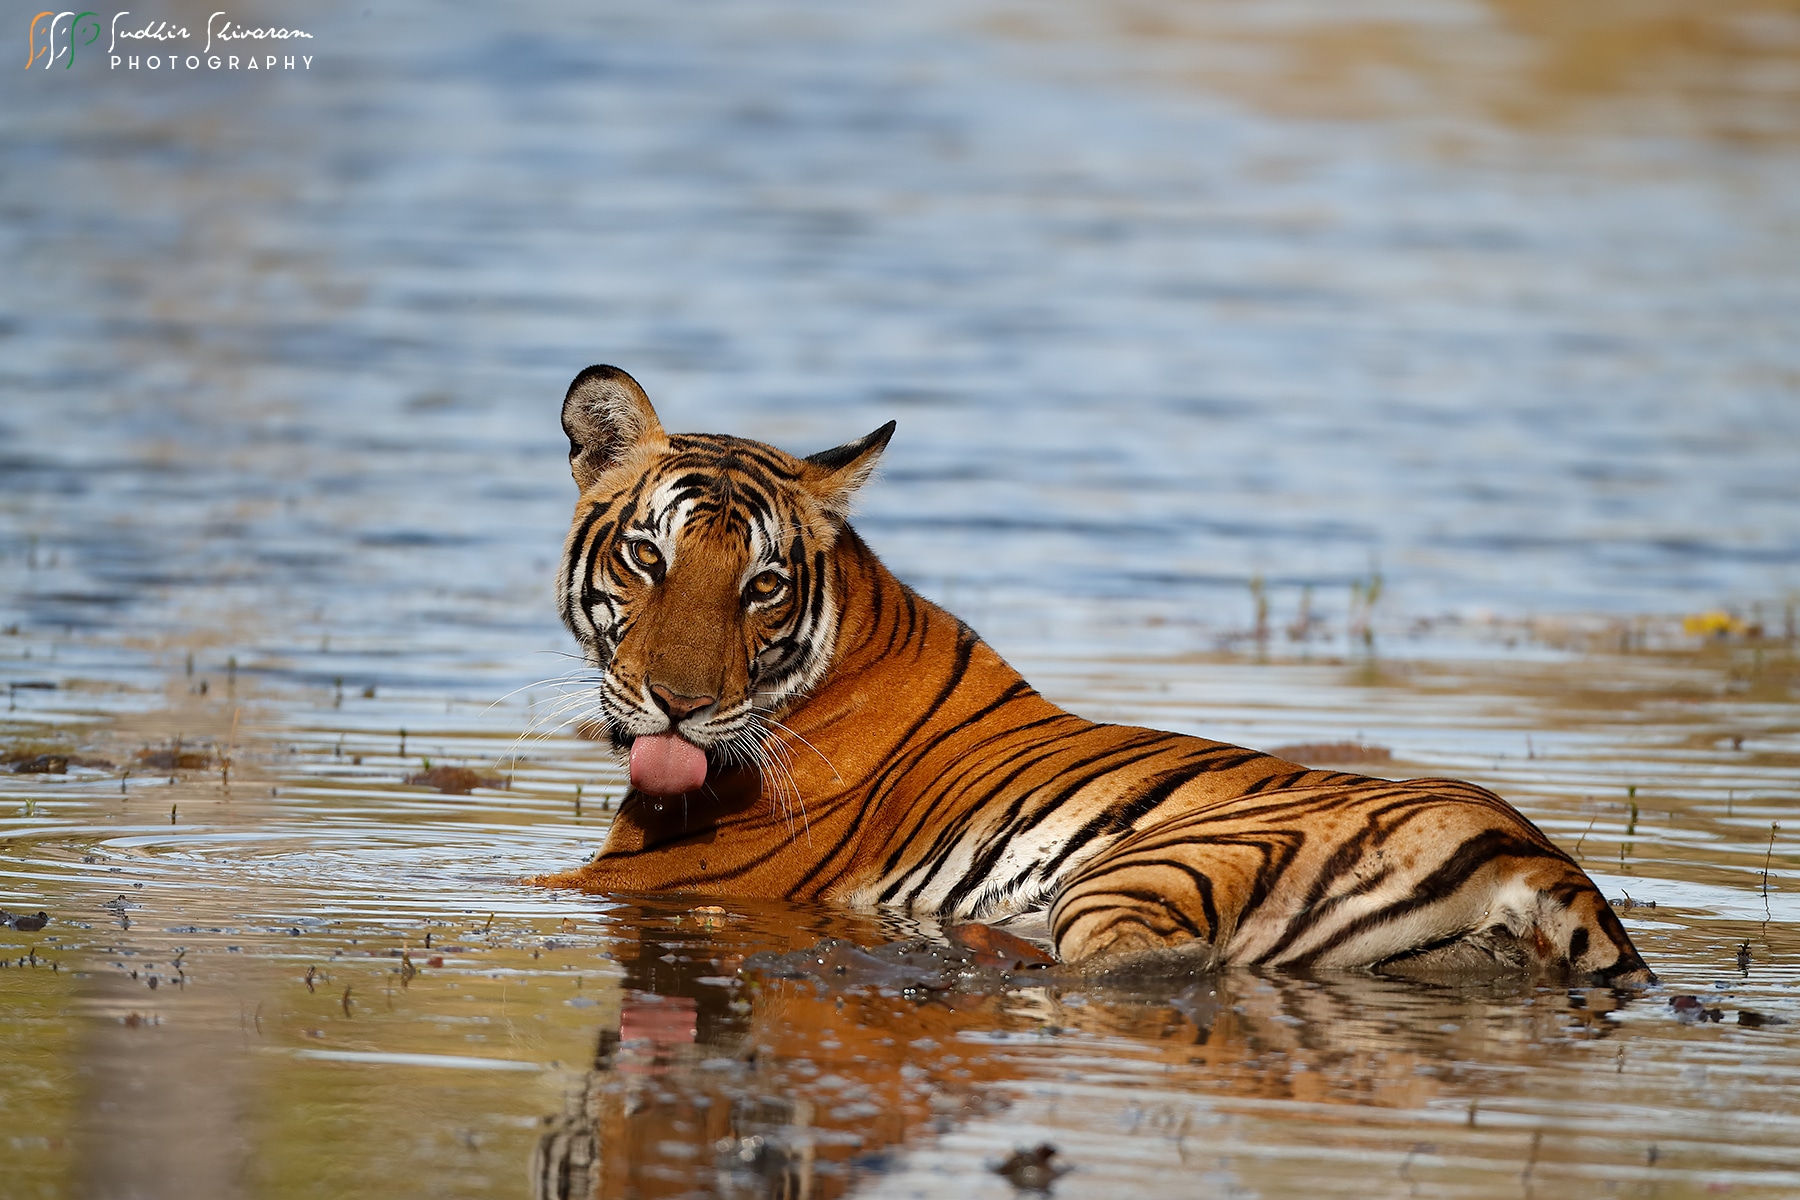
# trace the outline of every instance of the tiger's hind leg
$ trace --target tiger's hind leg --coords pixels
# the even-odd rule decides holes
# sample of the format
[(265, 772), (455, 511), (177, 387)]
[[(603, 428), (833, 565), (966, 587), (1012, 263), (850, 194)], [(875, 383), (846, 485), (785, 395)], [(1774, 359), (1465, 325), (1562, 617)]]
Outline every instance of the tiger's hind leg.
[(1064, 879), (1050, 909), (1050, 931), (1063, 961), (1101, 964), (1174, 960), (1200, 967), (1241, 963), (1305, 969), (1354, 967), (1439, 974), (1545, 973), (1592, 982), (1644, 983), (1654, 980), (1614, 913), (1584, 872), (1502, 799), (1473, 785), (1439, 779), (1399, 782), (1376, 781), (1247, 798), (1229, 807), (1179, 814), (1126, 837)]
[[(1230, 840), (1198, 835), (1182, 822), (1133, 835), (1089, 862), (1061, 885), (1048, 912), (1049, 933), (1059, 957), (1066, 963), (1109, 964), (1184, 963), (1200, 971), (1226, 965), (1226, 946), (1245, 896), (1255, 894), (1271, 863), (1270, 847), (1244, 839)], [(1302, 839), (1290, 835), (1285, 856), (1277, 846), (1274, 859), (1290, 858)]]

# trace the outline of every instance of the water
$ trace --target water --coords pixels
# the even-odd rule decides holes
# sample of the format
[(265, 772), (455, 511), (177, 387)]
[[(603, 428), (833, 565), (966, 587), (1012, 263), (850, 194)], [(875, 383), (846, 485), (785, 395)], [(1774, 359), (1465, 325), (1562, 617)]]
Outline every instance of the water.
[[(0, 71), (0, 652), (10, 693), (5, 746), (112, 764), (0, 778), (0, 908), (52, 916), (44, 931), (0, 930), (9, 1195), (164, 1195), (528, 1195), (533, 1167), (597, 1152), (601, 1195), (761, 1194), (792, 1173), (815, 1195), (1012, 1194), (994, 1165), (1044, 1141), (1071, 1167), (1055, 1194), (1789, 1195), (1800, 1189), (1795, 820), (1800, 743), (1791, 621), (1800, 575), (1799, 23), (1774, 2), (1560, 19), (1530, 4), (1429, 2), (1353, 19), (1326, 5), (819, 6), (319, 8), (309, 72)], [(857, 524), (897, 571), (966, 617), (1052, 696), (1081, 712), (1263, 745), (1350, 740), (1391, 748), (1390, 774), (1470, 777), (1512, 796), (1599, 879), (1668, 987), (1643, 998), (1231, 976), (1208, 997), (1036, 982), (925, 999), (741, 977), (742, 956), (842, 936), (867, 944), (932, 930), (830, 910), (544, 895), (514, 881), (592, 852), (624, 781), (598, 750), (551, 720), (568, 662), (547, 586), (572, 496), (554, 413), (569, 376), (597, 359), (633, 370), (672, 427), (747, 433), (804, 453), (901, 421)], [(455, 797), (404, 783), (430, 759), (510, 783)], [(1740, 623), (1717, 643), (1684, 633), (1679, 618), (1718, 608)], [(1725, 1019), (1683, 1023), (1668, 998), (1686, 993)], [(589, 1070), (621, 1024), (629, 1042), (604, 1071)]]

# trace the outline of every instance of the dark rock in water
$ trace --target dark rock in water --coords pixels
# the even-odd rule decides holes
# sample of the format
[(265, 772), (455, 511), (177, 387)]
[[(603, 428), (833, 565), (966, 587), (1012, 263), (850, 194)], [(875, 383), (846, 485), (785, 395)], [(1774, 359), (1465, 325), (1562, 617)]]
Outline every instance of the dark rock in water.
[(1737, 1016), (1738, 1025), (1753, 1028), (1760, 1028), (1790, 1023), (1788, 1019), (1770, 1014), (1766, 1014), (1753, 1010), (1744, 1009), (1738, 1011)]
[(0, 926), (8, 927), (24, 932), (35, 932), (43, 929), (50, 922), (46, 912), (40, 911), (34, 915), (20, 914), (15, 915), (0, 909)]
[(1677, 1019), (1685, 1023), (1718, 1022), (1722, 1020), (1722, 1013), (1718, 1007), (1708, 1007), (1695, 995), (1680, 995), (1671, 998), (1669, 1004)]
[(1044, 1143), (1030, 1150), (1018, 1150), (1003, 1163), (992, 1169), (1022, 1191), (1046, 1192), (1059, 1176), (1071, 1169), (1051, 1161), (1058, 1153), (1053, 1145)]

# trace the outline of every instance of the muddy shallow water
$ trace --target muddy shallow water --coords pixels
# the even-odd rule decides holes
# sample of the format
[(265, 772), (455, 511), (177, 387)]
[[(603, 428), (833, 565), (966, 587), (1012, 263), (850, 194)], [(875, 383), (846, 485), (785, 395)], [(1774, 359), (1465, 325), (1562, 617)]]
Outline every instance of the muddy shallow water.
[[(312, 73), (0, 72), (0, 680), (7, 684), (0, 767), (0, 1154), (5, 1196), (988, 1195), (1051, 1180), (1056, 1196), (1800, 1195), (1800, 295), (1800, 22), (1776, 0), (1569, 17), (1559, 5), (1425, 1), (1365, 19), (1314, 4), (821, 6), (500, 7), (315, 6)], [(804, 453), (901, 421), (857, 524), (899, 574), (967, 618), (1049, 695), (1083, 714), (1270, 746), (1362, 746), (1372, 774), (1464, 776), (1502, 791), (1582, 860), (1664, 981), (1646, 994), (1236, 974), (1164, 983), (981, 973), (920, 989), (880, 973), (782, 979), (743, 966), (837, 937), (864, 946), (940, 933), (910, 919), (737, 901), (555, 895), (516, 882), (594, 851), (624, 782), (601, 748), (574, 735), (571, 667), (547, 588), (572, 498), (554, 409), (571, 374), (602, 358), (643, 378), (671, 426), (752, 434)]]
[[(741, 970), (746, 956), (842, 938), (866, 946), (939, 932), (903, 918), (738, 901), (552, 894), (518, 885), (520, 875), (591, 852), (623, 783), (595, 746), (560, 734), (521, 744), (525, 700), (428, 711), (420, 696), (264, 693), (244, 676), (199, 695), (184, 673), (168, 692), (95, 691), (76, 648), (58, 647), (59, 689), (16, 692), (12, 730), (118, 766), (1, 777), (7, 906), (53, 914), (40, 932), (6, 931), (7, 1112), (14, 1194), (345, 1195), (379, 1184), (395, 1195), (524, 1195), (536, 1177), (549, 1195), (1010, 1194), (999, 1168), (1017, 1148), (1055, 1146), (1059, 1195), (1529, 1194), (1786, 1195), (1800, 1187), (1800, 853), (1772, 824), (1793, 813), (1800, 742), (1795, 656), (1785, 647), (1480, 662), (1179, 660), (1071, 662), (1041, 677), (1052, 693), (1097, 716), (1213, 731), (1254, 744), (1351, 741), (1392, 751), (1386, 774), (1458, 774), (1501, 789), (1582, 858), (1664, 981), (1645, 995), (1523, 985), (1441, 986), (1344, 975), (1297, 978), (1240, 973), (1176, 983), (985, 978), (919, 990), (882, 974), (783, 980)], [(426, 762), (471, 767), (497, 783), (462, 797), (403, 782)], [(177, 735), (188, 758), (230, 751), (231, 767), (154, 768), (139, 752), (171, 753)]]

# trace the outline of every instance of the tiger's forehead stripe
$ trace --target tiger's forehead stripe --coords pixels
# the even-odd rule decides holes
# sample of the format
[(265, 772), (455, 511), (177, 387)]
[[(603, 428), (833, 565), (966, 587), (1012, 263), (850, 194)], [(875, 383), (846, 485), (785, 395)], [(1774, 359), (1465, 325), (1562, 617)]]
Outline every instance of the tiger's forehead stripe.
[(777, 449), (755, 441), (723, 435), (674, 435), (669, 440), (670, 448), (677, 456), (690, 456), (695, 465), (707, 470), (729, 469), (744, 462), (752, 463), (768, 474), (787, 483), (797, 482), (801, 477), (793, 459)]
[(788, 557), (796, 563), (804, 560), (802, 533), (807, 523), (787, 495), (799, 475), (757, 444), (729, 439), (679, 438), (670, 441), (680, 452), (669, 455), (649, 477), (650, 495), (644, 500), (648, 518), (665, 537), (680, 538), (688, 529), (715, 531), (741, 543), (752, 557), (762, 561), (780, 556), (787, 528), (795, 531)]

